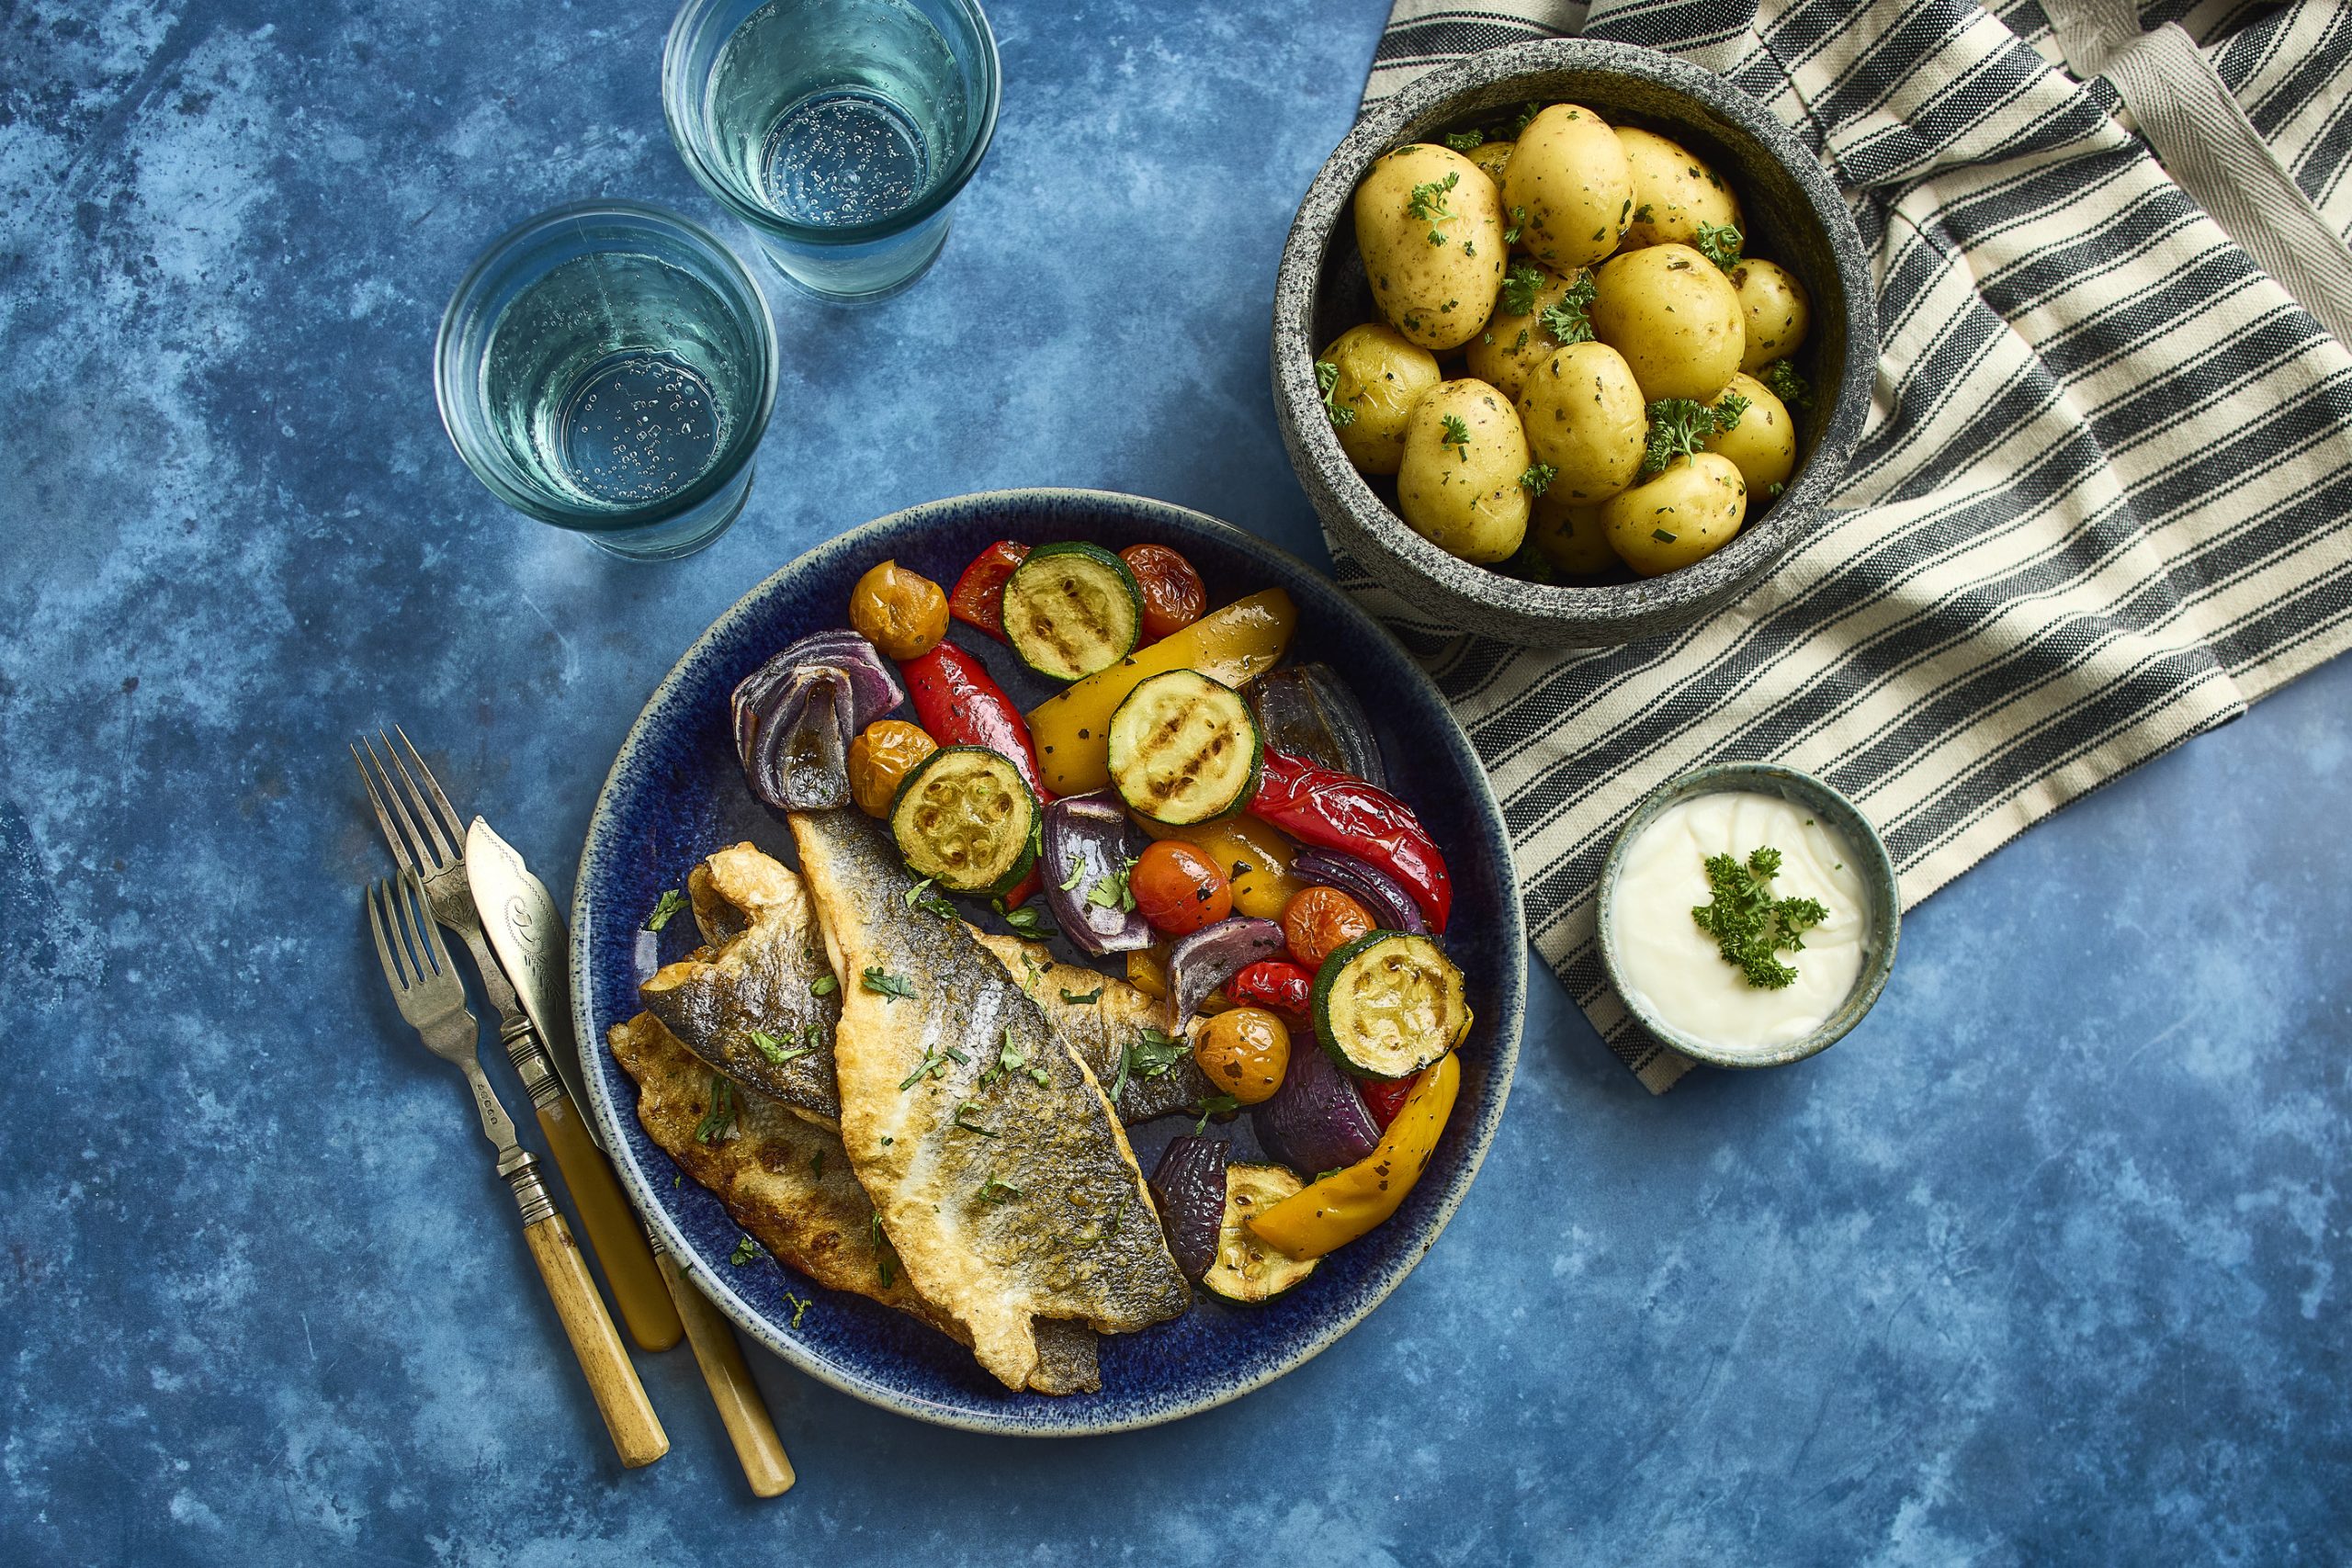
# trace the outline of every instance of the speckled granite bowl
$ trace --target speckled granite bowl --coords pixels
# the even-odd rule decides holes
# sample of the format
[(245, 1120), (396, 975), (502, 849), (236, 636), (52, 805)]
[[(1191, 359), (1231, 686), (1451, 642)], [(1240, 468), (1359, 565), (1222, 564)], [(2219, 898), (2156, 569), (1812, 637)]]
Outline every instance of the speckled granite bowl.
[[(742, 1330), (815, 1378), (885, 1408), (937, 1424), (1003, 1434), (1081, 1435), (1147, 1427), (1205, 1409), (1270, 1382), (1335, 1342), (1391, 1292), (1427, 1251), (1464, 1197), (1498, 1126), (1517, 1057), (1525, 987), (1525, 937), (1508, 837), (1481, 766), (1434, 687), (1401, 648), (1318, 573), (1277, 548), (1197, 512), (1133, 496), (1067, 489), (972, 495), (916, 507), (854, 528), (800, 557), (751, 591), (689, 648), (652, 695), (620, 749), (592, 816), (577, 876), (573, 909), (573, 1001), (590, 1100), (625, 1186)], [(673, 919), (656, 940), (639, 931), (645, 914), (711, 849), (748, 839), (793, 861), (784, 820), (751, 796), (733, 754), (728, 695), (741, 678), (800, 635), (842, 622), (853, 582), (885, 557), (946, 582), (994, 539), (1158, 542), (1182, 550), (1201, 571), (1215, 604), (1268, 586), (1286, 589), (1300, 611), (1292, 658), (1325, 660), (1346, 671), (1380, 738), (1394, 783), (1446, 851), (1456, 891), (1446, 946), (1464, 972), (1478, 1028), (1464, 1052), (1461, 1100), (1424, 1176), (1392, 1221), (1325, 1259), (1306, 1285), (1254, 1309), (1203, 1299), (1182, 1318), (1101, 1342), (1102, 1393), (1061, 1398), (1005, 1392), (959, 1347), (926, 1325), (863, 1298), (823, 1291), (764, 1255), (738, 1267), (729, 1260), (740, 1234), (714, 1195), (687, 1180), (638, 1124), (636, 1087), (605, 1044), (607, 1026), (637, 1012), (639, 971), (680, 956), (699, 941), (691, 919)], [(1051, 689), (992, 641), (958, 625), (954, 635), (1026, 707)], [(1168, 1139), (1193, 1124), (1177, 1117), (1131, 1130), (1136, 1155), (1148, 1172)], [(1238, 1158), (1261, 1158), (1246, 1116), (1226, 1126)]]
[[(1421, 78), (1364, 117), (1328, 159), (1308, 189), (1286, 242), (1276, 285), (1271, 355), (1275, 407), (1291, 460), (1333, 541), (1423, 614), (1470, 631), (1529, 646), (1606, 647), (1680, 628), (1736, 601), (1774, 567), (1814, 525), (1835, 490), (1867, 415), (1876, 355), (1875, 311), (1867, 259), (1848, 210), (1821, 165), (1767, 109), (1717, 74), (1651, 50), (1597, 40), (1555, 39), (1489, 50)], [(1668, 133), (1702, 155), (1737, 186), (1751, 231), (1750, 249), (1790, 266), (1810, 293), (1815, 321), (1798, 364), (1816, 390), (1816, 414), (1800, 421), (1799, 467), (1786, 491), (1722, 550), (1688, 569), (1656, 579), (1591, 586), (1538, 585), (1454, 558), (1411, 530), (1348, 460), (1327, 422), (1314, 378), (1313, 355), (1347, 328), (1376, 318), (1353, 233), (1351, 195), (1371, 163), (1392, 148), (1471, 126), (1525, 101), (1583, 103), (1610, 120)]]
[[(1892, 861), (1873, 824), (1843, 794), (1812, 775), (1776, 763), (1736, 761), (1702, 767), (1663, 786), (1645, 800), (1623, 827), (1602, 866), (1596, 900), (1600, 953), (1605, 973), (1634, 1017), (1658, 1040), (1693, 1059), (1725, 1067), (1750, 1068), (1784, 1065), (1820, 1053), (1848, 1033), (1873, 1006), (1892, 973), (1899, 940), (1901, 897)], [(1623, 982), (1614, 906), (1615, 891), (1629, 846), (1666, 810), (1691, 797), (1725, 791), (1741, 791), (1780, 796), (1807, 808), (1838, 832), (1859, 858), (1872, 903), (1870, 919), (1871, 950), (1843, 1004), (1810, 1033), (1784, 1044), (1749, 1051), (1732, 1051), (1691, 1038), (1657, 1017)]]

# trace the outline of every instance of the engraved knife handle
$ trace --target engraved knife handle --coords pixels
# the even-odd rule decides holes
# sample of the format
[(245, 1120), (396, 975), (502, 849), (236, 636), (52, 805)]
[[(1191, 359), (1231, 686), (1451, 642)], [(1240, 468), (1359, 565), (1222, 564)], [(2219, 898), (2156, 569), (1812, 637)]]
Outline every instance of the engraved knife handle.
[(525, 1237), (623, 1465), (632, 1469), (653, 1463), (670, 1450), (668, 1438), (594, 1286), (572, 1235), (527, 1157), (509, 1176), (525, 1224)]
[(765, 1499), (791, 1489), (797, 1477), (729, 1322), (707, 1295), (686, 1279), (675, 1258), (653, 1237), (657, 1259), (684, 1325), (686, 1337), (753, 1495)]

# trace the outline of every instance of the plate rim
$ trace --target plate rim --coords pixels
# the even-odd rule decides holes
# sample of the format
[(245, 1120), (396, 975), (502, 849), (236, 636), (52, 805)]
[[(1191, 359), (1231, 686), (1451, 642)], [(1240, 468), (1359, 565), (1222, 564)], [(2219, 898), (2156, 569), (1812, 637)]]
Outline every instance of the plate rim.
[(1394, 649), (1409, 679), (1447, 718), (1444, 741), (1475, 785), (1473, 814), (1496, 840), (1511, 896), (1505, 897), (1506, 1018), (1496, 1032), (1492, 1071), (1498, 1087), (1491, 1107), (1471, 1129), (1466, 1162), (1440, 1200), (1422, 1244), (1379, 1276), (1361, 1306), (1319, 1325), (1296, 1350), (1265, 1370), (1132, 1416), (1039, 1426), (940, 1404), (877, 1384), (811, 1352), (773, 1325), (711, 1269), (668, 1211), (629, 1145), (622, 1113), (600, 1070), (583, 1070), (591, 1109), (610, 1161), (645, 1223), (653, 1225), (687, 1280), (721, 1308), (736, 1327), (797, 1370), (836, 1390), (882, 1409), (928, 1424), (993, 1436), (1066, 1438), (1111, 1435), (1164, 1425), (1229, 1404), (1291, 1373), (1336, 1344), (1388, 1299), (1440, 1237), (1469, 1191), (1495, 1139), (1515, 1079), (1524, 1022), (1527, 977), (1527, 937), (1514, 856), (1505, 820), (1482, 761), (1433, 681), (1403, 646), (1329, 577), (1278, 545), (1194, 508), (1152, 497), (1085, 487), (1020, 487), (946, 496), (882, 513), (810, 547), (764, 576), (737, 598), (681, 651), (629, 724), (591, 808), (573, 878), (571, 928), (567, 945), (574, 1043), (585, 1058), (594, 1033), (588, 992), (589, 943), (578, 908), (592, 871), (605, 860), (606, 814), (648, 718), (684, 682), (687, 669), (784, 579), (816, 558), (856, 550), (875, 536), (921, 523), (928, 514), (984, 503), (1010, 511), (1026, 501), (1155, 509), (1213, 536), (1226, 536), (1243, 551), (1267, 554), (1296, 573), (1329, 582), (1345, 614)]

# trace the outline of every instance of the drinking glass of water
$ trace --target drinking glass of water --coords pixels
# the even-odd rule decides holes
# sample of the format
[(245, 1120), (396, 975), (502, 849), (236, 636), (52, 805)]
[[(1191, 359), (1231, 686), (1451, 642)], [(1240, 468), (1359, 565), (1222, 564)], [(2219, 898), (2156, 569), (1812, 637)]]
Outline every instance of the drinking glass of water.
[(741, 513), (752, 479), (752, 457), (770, 417), (778, 375), (773, 321), (744, 267), (708, 231), (676, 215), (630, 202), (570, 204), (533, 218), (493, 243), (464, 277), (443, 318), (435, 348), (436, 393), (444, 423), (466, 465), (503, 501), (539, 521), (580, 532), (611, 553), (637, 559), (672, 559), (707, 546)]
[(669, 30), (662, 72), (664, 111), (674, 143), (696, 179), (749, 227), (786, 279), (819, 297), (843, 301), (880, 299), (911, 285), (935, 260), (948, 235), (947, 207), (978, 167), (992, 133), (999, 100), (999, 62), (989, 24), (976, 0), (685, 0)]

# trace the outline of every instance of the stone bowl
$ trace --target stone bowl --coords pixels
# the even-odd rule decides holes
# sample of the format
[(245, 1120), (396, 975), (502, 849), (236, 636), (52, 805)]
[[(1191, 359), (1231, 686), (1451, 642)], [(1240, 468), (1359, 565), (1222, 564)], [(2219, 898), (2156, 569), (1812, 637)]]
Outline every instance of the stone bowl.
[[(1868, 413), (1877, 350), (1874, 299), (1867, 257), (1850, 215), (1822, 165), (1765, 107), (1715, 73), (1656, 51), (1595, 39), (1527, 41), (1478, 53), (1421, 78), (1364, 116), (1323, 164), (1300, 205), (1279, 265), (1272, 333), (1272, 376), (1277, 417), (1293, 465), (1334, 544), (1429, 620), (1527, 647), (1602, 648), (1659, 636), (1690, 625), (1742, 597), (1813, 528), (1838, 486)], [(1348, 461), (1327, 420), (1314, 376), (1314, 355), (1349, 327), (1377, 318), (1352, 230), (1351, 196), (1369, 166), (1390, 149), (1473, 126), (1526, 101), (1581, 103), (1611, 121), (1649, 129), (1685, 143), (1736, 186), (1750, 230), (1748, 250), (1788, 265), (1810, 294), (1814, 322), (1796, 361), (1815, 392), (1813, 413), (1798, 419), (1799, 465), (1781, 497), (1757, 510), (1732, 543), (1693, 566), (1657, 578), (1573, 586), (1538, 585), (1451, 556), (1412, 530), (1394, 510), (1391, 480), (1379, 491)]]

